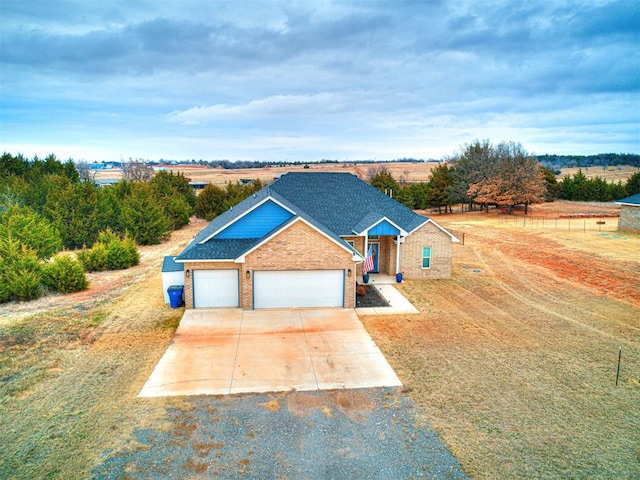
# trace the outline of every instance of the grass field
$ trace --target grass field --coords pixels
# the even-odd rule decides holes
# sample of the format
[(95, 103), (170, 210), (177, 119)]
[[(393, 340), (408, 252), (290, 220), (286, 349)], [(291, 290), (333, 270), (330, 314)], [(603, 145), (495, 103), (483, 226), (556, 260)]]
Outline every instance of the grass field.
[[(638, 478), (640, 474), (640, 236), (522, 227), (520, 223), (501, 222), (493, 212), (437, 216), (436, 221), (465, 236), (465, 245), (455, 245), (453, 278), (441, 281), (408, 281), (398, 287), (422, 311), (419, 315), (364, 317), (363, 322), (405, 385), (405, 391), (422, 409), (425, 420), (435, 426), (472, 478)], [(128, 271), (91, 274), (91, 290), (75, 295), (46, 297), (30, 303), (0, 305), (0, 478), (87, 478), (112, 450), (143, 449), (130, 435), (137, 428), (169, 429), (167, 407), (186, 407), (180, 398), (139, 399), (135, 398), (171, 339), (181, 313), (162, 304), (160, 269), (162, 256), (179, 252), (205, 224), (201, 220), (175, 233), (166, 244), (142, 248), (142, 265)], [(616, 209), (612, 206), (559, 202), (532, 208), (549, 216), (564, 212)], [(623, 354), (618, 385), (614, 386), (619, 348)]]
[[(261, 168), (231, 170), (181, 166), (168, 168), (181, 173), (195, 182), (206, 182), (218, 185), (237, 182), (243, 179), (259, 179), (264, 183), (269, 183), (278, 175), (288, 172), (347, 172), (357, 175), (362, 178), (367, 178), (369, 170), (385, 166), (397, 180), (403, 179), (410, 182), (425, 182), (429, 180), (432, 171), (439, 163), (387, 162), (389, 163), (365, 164), (357, 164), (343, 163), (333, 164), (309, 163), (306, 169), (305, 165), (293, 166), (272, 166)], [(589, 179), (598, 176), (612, 182), (625, 181), (634, 173), (640, 171), (637, 167), (625, 166), (618, 167), (590, 167), (581, 169)], [(123, 173), (119, 170), (104, 170), (96, 172), (96, 178), (120, 178)], [(559, 181), (567, 174), (573, 176), (579, 168), (565, 168), (557, 177)]]
[[(455, 246), (453, 278), (449, 281), (408, 281), (399, 287), (422, 313), (416, 316), (366, 317), (362, 320), (405, 385), (409, 395), (424, 408), (426, 420), (433, 423), (472, 478), (639, 478), (640, 466), (640, 238), (554, 230), (529, 230), (518, 225), (500, 223), (494, 214), (442, 216), (438, 220), (458, 232), (465, 232), (465, 245)], [(620, 347), (622, 356), (619, 384), (615, 386), (617, 361)]]
[(624, 184), (629, 177), (635, 173), (640, 172), (640, 168), (629, 166), (620, 166), (598, 167), (592, 166), (594, 167), (572, 168), (565, 168), (561, 169), (561, 173), (557, 177), (559, 181), (566, 175), (574, 176), (581, 169), (587, 178), (592, 178), (599, 177), (613, 183), (618, 183), (620, 180)]

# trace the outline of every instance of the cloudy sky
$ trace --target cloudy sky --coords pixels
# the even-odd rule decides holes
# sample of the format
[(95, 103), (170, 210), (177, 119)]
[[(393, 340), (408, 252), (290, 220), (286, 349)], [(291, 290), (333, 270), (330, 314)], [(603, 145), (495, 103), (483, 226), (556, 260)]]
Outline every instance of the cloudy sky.
[(0, 148), (5, 152), (93, 161), (127, 159), (222, 159), (281, 160), (437, 158), (454, 153), (462, 144), (478, 139), (517, 141), (536, 154), (640, 153), (640, 1), (509, 0), (479, 2), (475, 0), (352, 1), (78, 0), (0, 0)]

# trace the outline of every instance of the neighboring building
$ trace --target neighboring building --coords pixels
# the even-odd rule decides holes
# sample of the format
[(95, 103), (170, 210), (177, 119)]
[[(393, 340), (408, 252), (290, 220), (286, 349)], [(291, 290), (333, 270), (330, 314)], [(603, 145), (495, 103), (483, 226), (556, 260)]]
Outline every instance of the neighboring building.
[(390, 275), (402, 272), (405, 278), (450, 278), (452, 265), (452, 244), (460, 240), (429, 218), (419, 215), (351, 174), (345, 173), (288, 173), (216, 218), (175, 258), (175, 262), (184, 264), (186, 307), (240, 307), (245, 309), (301, 307), (355, 307), (355, 281), (361, 274), (362, 263), (367, 252), (372, 251), (374, 258), (372, 271)]
[(640, 194), (636, 194), (629, 197), (617, 201), (614, 203), (621, 205), (618, 230), (634, 233), (640, 233)]

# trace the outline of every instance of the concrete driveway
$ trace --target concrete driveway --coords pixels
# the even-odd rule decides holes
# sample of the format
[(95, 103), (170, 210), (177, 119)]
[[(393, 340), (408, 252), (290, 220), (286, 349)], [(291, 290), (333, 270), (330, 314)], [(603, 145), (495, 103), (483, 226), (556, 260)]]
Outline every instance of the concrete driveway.
[(363, 326), (353, 309), (300, 309), (247, 311), (238, 309), (196, 309), (186, 310), (172, 342), (140, 393), (140, 397), (211, 394), (215, 395), (255, 392), (297, 391), (353, 388), (401, 386), (401, 383)]

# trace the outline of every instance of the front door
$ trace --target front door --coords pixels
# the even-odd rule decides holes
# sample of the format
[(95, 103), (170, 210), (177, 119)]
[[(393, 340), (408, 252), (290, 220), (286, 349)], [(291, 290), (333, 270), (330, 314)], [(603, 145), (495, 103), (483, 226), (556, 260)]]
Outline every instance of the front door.
[(379, 273), (379, 249), (380, 245), (379, 242), (370, 242), (369, 245), (373, 253), (373, 269), (370, 273)]

